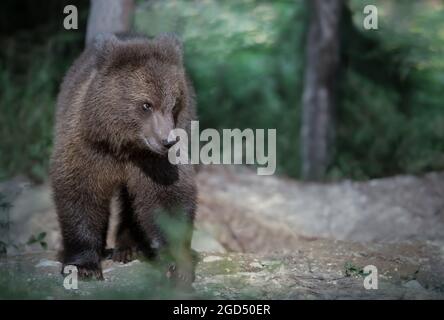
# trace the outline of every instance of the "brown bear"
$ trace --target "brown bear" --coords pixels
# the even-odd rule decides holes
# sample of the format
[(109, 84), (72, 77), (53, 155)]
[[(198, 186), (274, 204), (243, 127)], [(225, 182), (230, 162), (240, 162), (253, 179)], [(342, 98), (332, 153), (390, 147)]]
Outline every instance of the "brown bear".
[[(95, 44), (85, 50), (68, 71), (61, 86), (57, 102), (54, 149), (51, 160), (50, 174), (57, 214), (61, 228), (63, 243), (61, 258), (64, 265), (75, 265), (81, 278), (103, 279), (101, 263), (105, 250), (111, 199), (117, 194), (120, 206), (120, 219), (113, 256), (113, 260), (125, 262), (130, 261), (135, 250), (140, 250), (150, 257), (166, 256), (166, 275), (180, 283), (191, 284), (194, 278), (194, 270), (191, 247), (191, 241), (196, 204), (195, 170), (191, 165), (173, 165), (168, 160), (167, 152), (174, 143), (168, 140), (169, 132), (175, 128), (182, 128), (189, 132), (191, 120), (195, 118), (194, 92), (183, 66), (182, 47), (180, 41), (173, 35), (165, 34), (151, 40), (142, 36), (114, 35), (103, 35), (97, 38)], [(160, 221), (162, 215), (180, 222), (181, 227), (168, 233)]]

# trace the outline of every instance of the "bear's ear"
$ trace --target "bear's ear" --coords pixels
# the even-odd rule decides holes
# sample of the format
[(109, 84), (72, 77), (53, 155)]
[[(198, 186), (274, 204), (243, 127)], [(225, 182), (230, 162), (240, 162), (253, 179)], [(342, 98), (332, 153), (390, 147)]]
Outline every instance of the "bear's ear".
[(109, 33), (103, 33), (95, 37), (94, 43), (94, 48), (97, 61), (96, 62), (99, 69), (103, 67), (107, 61), (112, 60), (113, 53), (115, 52), (121, 41), (113, 34)]
[(163, 33), (158, 36), (155, 40), (156, 43), (159, 47), (164, 53), (166, 55), (170, 58), (180, 63), (182, 62), (183, 52), (183, 46), (182, 42), (177, 35), (176, 35), (172, 33)]

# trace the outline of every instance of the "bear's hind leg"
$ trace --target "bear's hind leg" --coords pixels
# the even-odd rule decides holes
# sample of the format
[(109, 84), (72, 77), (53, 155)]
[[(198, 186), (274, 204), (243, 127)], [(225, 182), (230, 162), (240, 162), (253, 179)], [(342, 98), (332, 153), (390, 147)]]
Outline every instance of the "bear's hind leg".
[(135, 221), (134, 211), (132, 205), (133, 198), (129, 194), (126, 186), (123, 186), (120, 191), (118, 196), (119, 206), (119, 223), (116, 235), (116, 242), (114, 250), (113, 249), (112, 259), (117, 262), (127, 263), (135, 259), (139, 250), (150, 259), (153, 254), (150, 247), (149, 240), (143, 233), (138, 225)]

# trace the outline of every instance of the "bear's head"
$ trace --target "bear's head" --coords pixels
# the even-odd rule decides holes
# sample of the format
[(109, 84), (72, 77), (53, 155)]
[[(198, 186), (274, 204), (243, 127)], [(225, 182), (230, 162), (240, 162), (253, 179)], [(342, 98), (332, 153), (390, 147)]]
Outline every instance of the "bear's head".
[(93, 78), (87, 93), (81, 116), (87, 131), (87, 138), (106, 146), (116, 152), (130, 148), (141, 150), (149, 150), (153, 153), (164, 156), (175, 141), (169, 141), (168, 137), (172, 129), (179, 128), (187, 129), (193, 114), (191, 107), (193, 96), (192, 90), (187, 81), (182, 58), (182, 46), (179, 40), (173, 35), (165, 34), (151, 40), (143, 37), (119, 38), (113, 35), (99, 37), (92, 49), (95, 60), (95, 68), (93, 72)]

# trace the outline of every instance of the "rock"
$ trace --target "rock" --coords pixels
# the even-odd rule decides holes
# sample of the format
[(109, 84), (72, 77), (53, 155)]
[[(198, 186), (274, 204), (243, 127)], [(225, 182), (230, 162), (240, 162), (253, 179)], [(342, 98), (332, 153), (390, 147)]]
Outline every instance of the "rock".
[(62, 264), (58, 261), (45, 259), (41, 259), (37, 265), (35, 266), (38, 267), (60, 267), (61, 265)]
[(226, 252), (225, 248), (216, 240), (214, 236), (204, 230), (196, 229), (193, 234), (192, 244), (192, 248), (198, 252), (205, 252), (224, 253)]
[(218, 256), (206, 256), (203, 260), (203, 262), (207, 262), (206, 263), (222, 260), (222, 258)]
[(360, 182), (343, 181), (331, 183), (306, 183), (274, 176), (258, 176), (251, 170), (231, 166), (207, 166), (200, 171), (198, 178), (198, 187), (205, 192), (199, 192), (199, 211), (197, 215), (197, 221), (200, 226), (216, 236), (217, 240), (227, 249), (234, 251), (271, 252), (277, 248), (295, 251), (299, 239), (329, 238), (338, 240), (366, 242), (375, 241), (384, 241), (389, 242), (411, 240), (425, 241), (430, 240), (444, 242), (444, 190), (442, 186), (444, 182), (444, 173), (430, 173), (420, 177), (408, 176), (400, 176)]
[(109, 273), (110, 272), (114, 270), (114, 268), (107, 268), (103, 270), (103, 274)]
[(424, 289), (421, 285), (417, 280), (411, 280), (403, 284), (404, 287), (409, 288), (416, 290), (422, 290)]
[(253, 268), (257, 268), (259, 269), (263, 268), (263, 265), (260, 263), (255, 261), (251, 263), (250, 264), (249, 266)]

